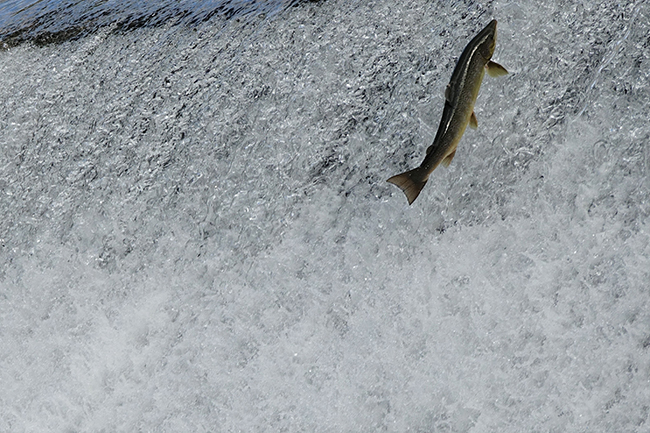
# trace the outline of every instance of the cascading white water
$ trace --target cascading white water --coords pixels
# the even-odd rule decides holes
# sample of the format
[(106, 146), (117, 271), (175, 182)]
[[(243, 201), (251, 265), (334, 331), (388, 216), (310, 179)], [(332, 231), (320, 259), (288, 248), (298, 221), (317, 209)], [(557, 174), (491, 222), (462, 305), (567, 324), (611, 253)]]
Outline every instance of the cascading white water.
[[(376, 2), (330, 1), (297, 5), (273, 15), (226, 21), (218, 17), (201, 24), (156, 26), (115, 33), (108, 26), (77, 40), (42, 46), (23, 44), (0, 52), (0, 264), (0, 431), (319, 431), (580, 432), (643, 431), (649, 423), (650, 381), (650, 156), (647, 102), (650, 98), (650, 9), (642, 1), (625, 5), (521, 2)], [(466, 131), (450, 169), (437, 168), (413, 207), (386, 178), (419, 164), (438, 127), (445, 88), (458, 56), (469, 39), (493, 17), (499, 20), (496, 60), (511, 72), (506, 78), (485, 78), (476, 106), (479, 129)]]

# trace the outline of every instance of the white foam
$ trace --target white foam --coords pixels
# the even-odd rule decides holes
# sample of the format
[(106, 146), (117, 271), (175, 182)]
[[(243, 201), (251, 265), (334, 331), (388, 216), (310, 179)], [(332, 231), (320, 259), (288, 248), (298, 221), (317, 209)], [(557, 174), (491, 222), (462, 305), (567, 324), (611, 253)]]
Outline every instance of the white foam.
[[(23, 46), (0, 53), (1, 190), (0, 317), (0, 430), (15, 431), (554, 431), (630, 431), (648, 424), (650, 331), (649, 276), (648, 125), (644, 120), (648, 91), (647, 7), (584, 11), (526, 3), (490, 7), (382, 2), (367, 4), (336, 2), (301, 5), (275, 17), (246, 24), (206, 25), (198, 29), (148, 29), (40, 48)], [(419, 163), (438, 123), (444, 86), (466, 41), (493, 15), (500, 20), (496, 60), (512, 72), (507, 78), (486, 78), (476, 106), (480, 129), (466, 131), (450, 169), (437, 169), (413, 207), (385, 178)]]

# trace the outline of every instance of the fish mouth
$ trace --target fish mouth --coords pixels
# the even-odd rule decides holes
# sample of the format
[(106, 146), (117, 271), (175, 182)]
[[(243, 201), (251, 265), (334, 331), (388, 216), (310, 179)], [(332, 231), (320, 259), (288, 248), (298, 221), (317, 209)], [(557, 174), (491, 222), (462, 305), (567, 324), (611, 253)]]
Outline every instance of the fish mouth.
[(494, 18), (491, 22), (486, 25), (476, 37), (477, 40), (481, 40), (491, 35), (492, 37), (496, 39), (497, 25), (497, 20)]
[(486, 34), (492, 33), (496, 34), (497, 28), (497, 21), (498, 20), (494, 19), (493, 20), (489, 22), (481, 32), (484, 36)]
[(494, 39), (496, 39), (497, 27), (497, 21), (498, 20), (494, 19), (483, 29), (483, 34), (492, 34)]
[(482, 40), (488, 44), (487, 48), (489, 55), (485, 58), (489, 59), (494, 51), (496, 46), (497, 28), (497, 20), (493, 19), (479, 34), (476, 39)]

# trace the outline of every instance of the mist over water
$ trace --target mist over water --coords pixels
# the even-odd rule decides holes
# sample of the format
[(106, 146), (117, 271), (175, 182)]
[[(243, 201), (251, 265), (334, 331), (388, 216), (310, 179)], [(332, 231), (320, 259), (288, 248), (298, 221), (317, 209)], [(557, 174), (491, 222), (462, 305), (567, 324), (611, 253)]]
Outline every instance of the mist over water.
[[(41, 46), (26, 43), (0, 52), (0, 193), (0, 431), (249, 431), (644, 432), (650, 421), (650, 210), (649, 189), (650, 11), (645, 2), (593, 5), (576, 2), (377, 2), (332, 1), (299, 5), (270, 16), (252, 14), (239, 21), (218, 16), (192, 25), (141, 27), (119, 33), (105, 27), (79, 39)], [(419, 165), (435, 134), (444, 102), (444, 91), (456, 61), (468, 41), (492, 18), (499, 19), (495, 60), (511, 72), (507, 77), (485, 78), (475, 107), (479, 129), (466, 131), (450, 168), (438, 168), (413, 206), (386, 178)]]

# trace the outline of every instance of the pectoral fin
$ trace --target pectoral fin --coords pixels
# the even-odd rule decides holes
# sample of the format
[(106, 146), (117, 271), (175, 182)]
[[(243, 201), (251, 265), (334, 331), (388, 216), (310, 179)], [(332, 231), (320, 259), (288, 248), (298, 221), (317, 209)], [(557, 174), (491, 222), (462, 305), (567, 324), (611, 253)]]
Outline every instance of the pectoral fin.
[(492, 77), (497, 77), (502, 76), (508, 74), (507, 70), (502, 66), (497, 63), (490, 60), (486, 65), (486, 67), (488, 74)]
[(476, 129), (478, 126), (478, 124), (476, 116), (474, 112), (472, 112), (470, 118), (469, 122), (469, 126), (473, 129)]
[(454, 150), (454, 151), (445, 157), (441, 163), (446, 169), (450, 164), (452, 160), (455, 155), (456, 150)]

